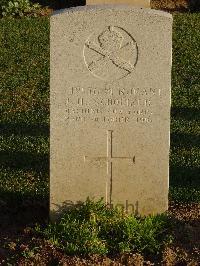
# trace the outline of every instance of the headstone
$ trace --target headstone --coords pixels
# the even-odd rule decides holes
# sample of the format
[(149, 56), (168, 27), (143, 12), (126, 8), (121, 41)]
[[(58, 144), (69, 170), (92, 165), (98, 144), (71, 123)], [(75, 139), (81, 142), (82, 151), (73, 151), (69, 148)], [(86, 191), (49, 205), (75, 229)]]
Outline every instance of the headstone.
[(51, 50), (51, 79), (50, 83), (51, 91), (51, 110), (50, 114), (51, 126), (51, 151), (50, 174), (51, 216), (53, 217), (66, 207), (85, 201), (88, 197), (95, 200), (102, 198), (111, 206), (122, 206), (126, 211), (142, 215), (161, 213), (168, 208), (169, 144), (170, 120), (170, 99), (172, 48), (172, 16), (164, 12), (118, 5), (120, 6), (90, 6), (67, 9), (57, 13), (51, 17), (51, 32), (50, 36)]
[(136, 6), (141, 7), (150, 7), (150, 0), (86, 0), (86, 4), (89, 5), (91, 5), (96, 4), (94, 5), (103, 4), (124, 4)]

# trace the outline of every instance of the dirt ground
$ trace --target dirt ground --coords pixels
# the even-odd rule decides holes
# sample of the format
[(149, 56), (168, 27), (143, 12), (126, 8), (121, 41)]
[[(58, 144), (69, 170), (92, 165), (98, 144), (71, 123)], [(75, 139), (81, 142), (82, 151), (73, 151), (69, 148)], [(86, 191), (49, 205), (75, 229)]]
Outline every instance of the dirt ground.
[[(168, 245), (161, 256), (155, 257), (144, 257), (139, 254), (124, 254), (111, 257), (94, 256), (85, 258), (73, 256), (67, 256), (60, 250), (54, 247), (47, 241), (43, 239), (34, 232), (34, 223), (29, 221), (23, 226), (10, 224), (8, 227), (6, 224), (0, 229), (0, 265), (21, 265), (19, 266), (32, 265), (40, 266), (45, 265), (78, 265), (76, 266), (85, 265), (90, 266), (94, 265), (111, 266), (133, 265), (137, 266), (150, 265), (183, 266), (185, 265), (192, 266), (200, 265), (200, 204), (177, 205), (172, 203), (171, 204), (168, 212), (171, 218), (172, 225), (172, 230), (171, 232), (174, 238), (173, 244)], [(35, 206), (35, 220), (40, 219), (42, 223), (41, 212), (41, 206)], [(45, 222), (45, 215), (43, 218), (43, 222)], [(15, 217), (12, 218), (14, 221)], [(38, 218), (36, 213), (38, 213)]]

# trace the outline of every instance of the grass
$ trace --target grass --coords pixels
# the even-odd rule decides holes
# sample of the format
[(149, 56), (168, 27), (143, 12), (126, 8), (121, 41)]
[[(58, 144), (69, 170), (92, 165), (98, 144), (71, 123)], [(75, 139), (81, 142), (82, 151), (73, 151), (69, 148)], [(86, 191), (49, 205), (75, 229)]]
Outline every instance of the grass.
[(39, 204), (47, 205), (48, 197), (49, 163), (49, 20), (46, 18), (42, 19), (0, 20), (0, 66), (1, 110), (1, 119), (0, 124), (1, 128), (0, 143), (0, 191), (2, 212), (11, 212), (16, 211), (15, 216), (20, 210), (24, 212), (25, 205), (29, 208), (30, 205)]
[(197, 14), (178, 14), (174, 16), (173, 45), (173, 58), (172, 81), (172, 97), (171, 130), (171, 144), (170, 167), (170, 194), (172, 199), (177, 202), (183, 202), (187, 203), (192, 202), (200, 202), (200, 70), (200, 14), (196, 13)]
[[(25, 18), (20, 20), (4, 19), (0, 20), (0, 61), (1, 117), (0, 124), (1, 128), (0, 155), (0, 204), (1, 216), (0, 225), (8, 224), (39, 222), (41, 216), (47, 217), (48, 211), (49, 176), (49, 18)], [(170, 178), (170, 199), (179, 203), (200, 202), (200, 156), (199, 147), (200, 121), (199, 117), (200, 103), (200, 14), (176, 14), (174, 18), (173, 49), (172, 94), (171, 133)], [(147, 231), (150, 233), (158, 218), (150, 218), (146, 220), (138, 220), (134, 218), (128, 222), (121, 216), (117, 216), (119, 220), (108, 218), (103, 226), (101, 215), (95, 214), (95, 220), (91, 222), (91, 216), (86, 222), (81, 219), (74, 221), (74, 226), (68, 222), (76, 214), (72, 213), (64, 217), (63, 224), (47, 227), (46, 237), (51, 237), (55, 243), (61, 243), (60, 239), (66, 232), (65, 228), (70, 225), (72, 245), (68, 246), (68, 253), (76, 251), (75, 235), (84, 240), (82, 233), (89, 234), (92, 225), (93, 233), (90, 240), (93, 244), (93, 248), (102, 253), (118, 251), (127, 251), (135, 245), (140, 250), (144, 250), (146, 240), (138, 236), (137, 244), (132, 240), (124, 242), (124, 236), (130, 237), (128, 229), (142, 234), (146, 222), (148, 230), (144, 231), (143, 236), (149, 237)], [(147, 240), (152, 245), (147, 251), (156, 252), (156, 234)], [(112, 236), (106, 235), (108, 227), (114, 231)], [(81, 253), (90, 253), (89, 246), (87, 250), (78, 251)], [(82, 231), (76, 231), (78, 225), (82, 226)], [(115, 214), (111, 212), (105, 215), (111, 216)], [(110, 241), (114, 235), (117, 239)]]
[(83, 255), (98, 254), (102, 255), (123, 253), (128, 252), (140, 252), (148, 255), (152, 254), (157, 255), (162, 249), (165, 244), (169, 243), (171, 238), (169, 232), (169, 218), (165, 215), (160, 215), (152, 217), (148, 217), (141, 219), (137, 218), (132, 215), (126, 215), (122, 210), (116, 209), (110, 209), (101, 201), (93, 202), (88, 199), (85, 203), (68, 211), (62, 218), (60, 222), (56, 223), (50, 224), (43, 231), (39, 227), (37, 231), (47, 238), (53, 245), (64, 250), (67, 254), (74, 255)]

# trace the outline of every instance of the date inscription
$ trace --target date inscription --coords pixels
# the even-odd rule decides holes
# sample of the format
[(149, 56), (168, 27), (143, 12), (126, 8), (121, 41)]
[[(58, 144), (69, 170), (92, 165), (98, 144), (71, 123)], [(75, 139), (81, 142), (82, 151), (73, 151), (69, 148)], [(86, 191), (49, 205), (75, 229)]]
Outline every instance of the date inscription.
[(152, 123), (154, 111), (156, 106), (160, 101), (162, 95), (161, 94), (162, 90), (154, 88), (122, 88), (114, 89), (109, 87), (101, 88), (91, 88), (89, 87), (85, 88), (81, 87), (71, 87), (66, 90), (65, 106), (66, 114), (66, 119), (68, 123), (81, 123), (85, 122), (106, 123), (128, 123), (133, 122), (147, 124)]

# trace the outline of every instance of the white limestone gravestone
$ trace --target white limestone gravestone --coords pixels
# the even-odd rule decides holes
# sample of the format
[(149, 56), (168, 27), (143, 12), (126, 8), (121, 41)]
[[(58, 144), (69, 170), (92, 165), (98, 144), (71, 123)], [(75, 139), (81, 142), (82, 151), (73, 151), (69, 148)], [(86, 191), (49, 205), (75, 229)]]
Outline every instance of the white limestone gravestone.
[(110, 206), (122, 205), (129, 212), (142, 215), (160, 213), (166, 210), (168, 205), (169, 147), (170, 117), (170, 99), (172, 48), (172, 16), (164, 12), (128, 6), (107, 6), (91, 6), (71, 8), (54, 14), (51, 18), (51, 34), (50, 38), (51, 48), (51, 79), (50, 83), (51, 91), (51, 110), (50, 114), (51, 124), (50, 196), (51, 213), (52, 217), (61, 210), (64, 206), (76, 204), (81, 201), (85, 201), (87, 197), (96, 200), (103, 197)]

